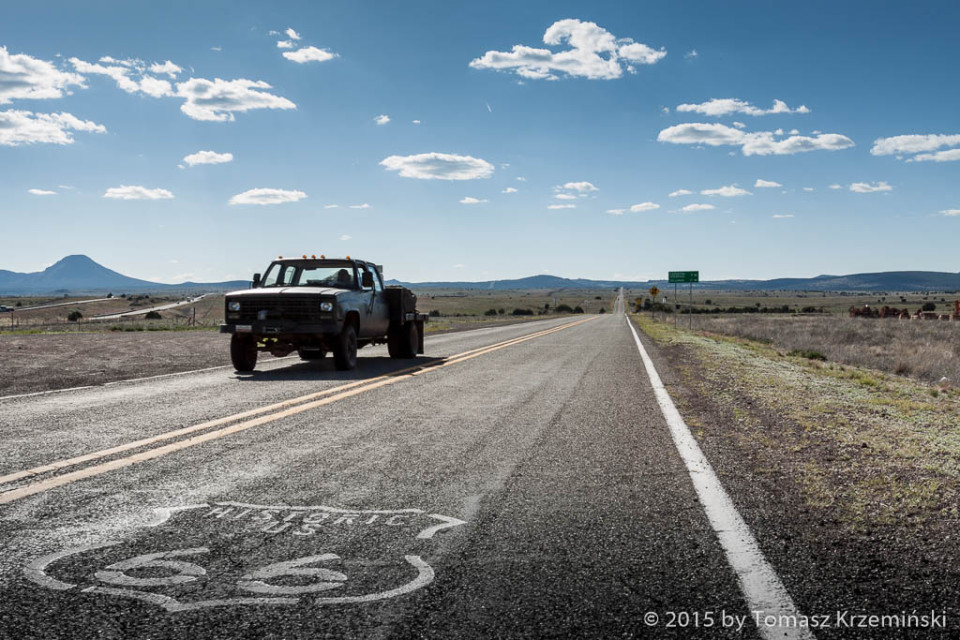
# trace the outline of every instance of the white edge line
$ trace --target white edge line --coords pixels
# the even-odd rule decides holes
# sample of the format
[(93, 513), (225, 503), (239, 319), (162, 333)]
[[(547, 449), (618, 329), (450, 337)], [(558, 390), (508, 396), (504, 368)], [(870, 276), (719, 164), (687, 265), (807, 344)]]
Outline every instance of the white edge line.
[[(686, 466), (700, 502), (725, 552), (728, 562), (737, 575), (741, 589), (754, 619), (754, 612), (797, 620), (800, 616), (789, 594), (773, 568), (765, 558), (748, 526), (737, 510), (674, 404), (662, 382), (631, 321), (627, 316), (626, 321), (632, 333), (661, 410), (670, 430), (675, 445)], [(808, 628), (760, 625), (757, 630), (765, 640), (783, 639), (810, 640), (815, 637)]]

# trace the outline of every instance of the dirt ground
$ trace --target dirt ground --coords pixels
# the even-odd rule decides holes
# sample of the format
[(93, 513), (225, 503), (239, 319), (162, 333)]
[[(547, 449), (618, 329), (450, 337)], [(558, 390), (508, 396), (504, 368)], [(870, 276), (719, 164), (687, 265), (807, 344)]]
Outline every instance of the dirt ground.
[[(230, 365), (229, 337), (214, 330), (189, 331), (134, 331), (0, 334), (0, 397), (75, 387), (99, 385), (115, 381)], [(490, 319), (465, 317), (461, 318), (440, 318), (428, 323), (428, 335), (530, 321), (535, 319), (498, 318)], [(265, 362), (274, 358), (270, 354), (261, 352), (259, 358)]]
[[(807, 615), (846, 610), (870, 614), (892, 614), (904, 611), (945, 611), (952, 624), (942, 637), (957, 633), (960, 623), (960, 541), (956, 533), (960, 500), (960, 407), (957, 396), (914, 381), (859, 368), (792, 358), (762, 343), (674, 330), (672, 326), (643, 319), (639, 322), (655, 346), (654, 358), (680, 411), (758, 539), (762, 549), (790, 586), (799, 607)], [(929, 637), (930, 630), (904, 631), (896, 635), (841, 632), (818, 633), (818, 637)], [(854, 587), (839, 591), (836, 601), (823, 601), (821, 584), (829, 582)]]

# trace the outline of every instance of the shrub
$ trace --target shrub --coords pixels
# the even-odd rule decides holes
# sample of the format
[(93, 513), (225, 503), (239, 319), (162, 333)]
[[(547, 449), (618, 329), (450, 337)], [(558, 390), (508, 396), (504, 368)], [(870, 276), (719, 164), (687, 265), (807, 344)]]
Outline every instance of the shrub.
[(599, 311), (600, 314), (605, 314), (606, 312), (605, 308), (601, 307)]
[(600, 300), (603, 298), (600, 296), (595, 296), (595, 300)]
[(498, 314), (496, 309), (489, 309), (485, 312), (484, 313), (485, 316), (497, 316)]
[(432, 317), (438, 317), (441, 315), (439, 310), (435, 309), (429, 312), (429, 316)]
[(825, 355), (818, 351), (806, 349), (792, 349), (788, 355), (796, 357), (801, 357), (813, 360), (826, 361), (827, 359)]
[(584, 313), (584, 309), (580, 306), (578, 305), (573, 309), (573, 313), (578, 314), (582, 314)]
[(564, 304), (559, 304), (555, 309), (555, 313), (573, 313), (574, 309), (569, 306), (570, 305)]
[(145, 319), (150, 320), (157, 320), (161, 319), (161, 315), (156, 311), (150, 311), (145, 314)]
[(497, 310), (497, 313), (500, 315), (505, 315), (505, 313), (506, 313), (504, 308), (501, 308)]
[(73, 310), (67, 315), (67, 320), (71, 322), (75, 322), (79, 320), (83, 317), (82, 313), (78, 310)]
[(529, 309), (523, 309), (515, 308), (512, 313), (513, 316), (531, 316), (535, 315), (533, 310)]
[(928, 302), (924, 304), (923, 303), (922, 310), (925, 311), (935, 311), (936, 307), (936, 305), (932, 302)]

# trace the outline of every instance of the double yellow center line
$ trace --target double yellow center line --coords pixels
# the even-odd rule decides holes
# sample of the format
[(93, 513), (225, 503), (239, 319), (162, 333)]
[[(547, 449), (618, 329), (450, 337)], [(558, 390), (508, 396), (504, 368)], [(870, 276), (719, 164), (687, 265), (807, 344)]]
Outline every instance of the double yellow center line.
[[(4, 504), (80, 480), (130, 466), (304, 412), (405, 380), (424, 373), (470, 360), (483, 355), (588, 322), (595, 318), (586, 318), (488, 346), (475, 349), (369, 379), (358, 381), (251, 410), (75, 457), (56, 461), (43, 465), (1, 476), (0, 485), (110, 457), (118, 454), (172, 440), (170, 443), (52, 477), (0, 493), (0, 504)], [(203, 432), (188, 438), (179, 438)]]

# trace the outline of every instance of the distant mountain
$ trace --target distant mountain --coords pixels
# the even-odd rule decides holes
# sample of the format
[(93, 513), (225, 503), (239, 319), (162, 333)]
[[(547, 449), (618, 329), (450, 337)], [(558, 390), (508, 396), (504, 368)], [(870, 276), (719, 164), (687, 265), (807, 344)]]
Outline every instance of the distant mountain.
[[(703, 281), (694, 286), (699, 289), (719, 290), (794, 291), (846, 291), (850, 292), (909, 291), (960, 291), (960, 273), (917, 271), (896, 271), (845, 275), (823, 275), (812, 278), (784, 278), (768, 280), (727, 280)], [(473, 282), (436, 282), (406, 283), (391, 280), (387, 284), (401, 284), (416, 289), (503, 290), (532, 289), (599, 289), (625, 288), (646, 290), (655, 285), (662, 289), (670, 286), (666, 280), (634, 281), (617, 281), (578, 279), (571, 279), (547, 275), (538, 275), (520, 279)]]
[[(125, 276), (101, 265), (84, 255), (70, 255), (39, 273), (22, 273), (0, 270), (0, 295), (98, 294), (115, 293), (203, 293), (246, 288), (250, 284), (246, 281), (203, 283), (162, 284)], [(923, 271), (897, 271), (846, 275), (822, 275), (812, 278), (784, 278), (769, 280), (734, 280), (704, 281), (695, 286), (700, 289), (719, 290), (847, 291), (851, 292), (934, 291), (960, 291), (960, 274)], [(647, 290), (654, 285), (664, 289), (670, 286), (665, 280), (633, 281), (574, 279), (542, 274), (518, 279), (472, 282), (433, 282), (407, 283), (391, 280), (387, 284), (401, 284), (416, 289), (490, 290), (514, 290), (609, 289), (620, 288)]]
[(243, 288), (249, 285), (244, 281), (213, 283), (185, 283), (172, 285), (157, 283), (125, 276), (101, 265), (84, 255), (70, 255), (41, 272), (23, 273), (0, 270), (0, 295), (86, 294), (164, 292), (182, 292), (193, 291), (206, 292)]

